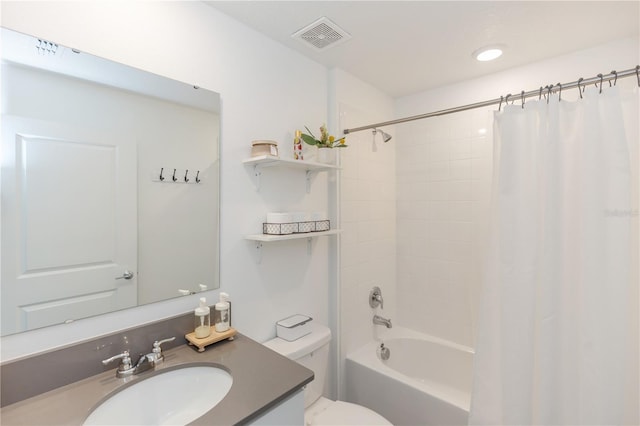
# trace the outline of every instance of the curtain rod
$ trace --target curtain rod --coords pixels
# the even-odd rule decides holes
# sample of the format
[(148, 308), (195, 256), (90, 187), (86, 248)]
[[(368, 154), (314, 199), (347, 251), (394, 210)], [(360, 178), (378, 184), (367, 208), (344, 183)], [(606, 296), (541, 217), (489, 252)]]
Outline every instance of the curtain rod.
[(619, 72), (613, 71), (606, 75), (598, 74), (598, 76), (587, 79), (580, 79), (571, 83), (551, 85), (546, 86), (539, 89), (513, 95), (511, 94), (495, 99), (437, 111), (429, 113), (407, 117), (389, 121), (343, 130), (344, 134), (390, 125), (455, 113), (472, 109), (489, 106), (497, 104), (501, 106), (503, 102), (518, 100), (522, 100), (534, 96), (539, 96), (540, 99), (543, 95), (547, 98), (552, 94), (559, 93), (561, 98), (561, 91), (580, 87), (581, 88), (589, 84), (600, 84), (600, 89), (603, 82), (614, 80), (614, 85), (618, 78), (623, 78), (635, 75), (638, 79), (638, 84), (640, 87), (640, 64), (634, 68)]

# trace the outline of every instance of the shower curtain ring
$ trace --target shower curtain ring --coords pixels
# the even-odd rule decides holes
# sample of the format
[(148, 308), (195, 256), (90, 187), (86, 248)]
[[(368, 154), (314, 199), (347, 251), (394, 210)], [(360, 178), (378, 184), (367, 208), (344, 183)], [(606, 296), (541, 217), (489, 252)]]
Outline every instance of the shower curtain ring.
[(584, 80), (581, 76), (581, 78), (579, 78), (578, 83), (578, 89), (580, 96), (581, 100), (583, 98), (582, 94), (582, 90), (580, 86), (581, 82)]
[(547, 94), (546, 99), (548, 105), (551, 95), (553, 86), (552, 84), (545, 87), (547, 87)]
[(603, 93), (602, 92), (603, 76), (604, 75), (600, 73), (597, 75), (600, 79), (600, 81), (599, 94)]
[(521, 108), (524, 109), (525, 101), (525, 95), (524, 97), (525, 92), (523, 89), (521, 92)]
[(501, 111), (501, 107), (503, 100), (504, 99), (502, 95), (501, 94), (499, 106), (499, 111), (498, 109), (499, 113)]
[(542, 96), (543, 87), (541, 86), (540, 85), (539, 96), (539, 100), (541, 100)]
[(505, 106), (509, 105), (508, 104), (508, 100), (510, 96), (511, 98), (511, 94), (510, 93), (506, 95), (505, 100)]
[[(618, 76), (616, 71), (614, 70), (612, 70), (610, 74), (613, 74), (614, 76), (614, 81), (613, 86), (616, 86), (617, 82), (617, 80)], [(610, 87), (612, 86), (611, 81), (610, 79), (609, 81)]]
[(559, 93), (558, 91), (559, 95), (558, 100), (560, 103), (561, 99), (562, 85), (561, 83), (556, 84), (559, 86)]
[(638, 84), (639, 88), (640, 86), (640, 65), (638, 65), (635, 67)]

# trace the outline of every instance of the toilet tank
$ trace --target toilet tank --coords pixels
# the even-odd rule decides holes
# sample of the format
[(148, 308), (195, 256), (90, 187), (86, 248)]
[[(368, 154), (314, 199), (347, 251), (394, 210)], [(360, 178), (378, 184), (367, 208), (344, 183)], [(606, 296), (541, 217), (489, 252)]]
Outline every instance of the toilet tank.
[(305, 409), (322, 396), (326, 380), (329, 358), (329, 343), (331, 339), (331, 332), (329, 328), (323, 325), (312, 323), (312, 332), (294, 341), (287, 341), (277, 337), (262, 344), (263, 345), (296, 362), (310, 369), (314, 372), (314, 380), (308, 384), (305, 390)]

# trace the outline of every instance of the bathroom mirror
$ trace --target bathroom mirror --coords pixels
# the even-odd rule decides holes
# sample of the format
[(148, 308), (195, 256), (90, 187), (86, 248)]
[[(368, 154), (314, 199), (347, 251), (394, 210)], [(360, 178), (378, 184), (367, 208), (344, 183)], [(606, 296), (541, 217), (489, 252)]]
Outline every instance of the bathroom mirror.
[(6, 335), (173, 298), (219, 287), (219, 153), (220, 109), (219, 94), (100, 58), (52, 42), (2, 28), (1, 93), (2, 97), (1, 244), (1, 335)]

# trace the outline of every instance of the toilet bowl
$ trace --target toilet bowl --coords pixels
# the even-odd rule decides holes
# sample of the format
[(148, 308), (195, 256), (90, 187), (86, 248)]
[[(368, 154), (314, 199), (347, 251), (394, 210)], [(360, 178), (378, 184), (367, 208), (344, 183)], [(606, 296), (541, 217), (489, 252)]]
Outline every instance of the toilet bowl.
[(338, 425), (343, 426), (350, 425), (391, 425), (391, 423), (379, 414), (372, 410), (357, 404), (341, 401), (334, 401), (321, 396), (318, 400), (305, 410), (305, 425), (311, 426), (328, 425)]
[(311, 426), (328, 425), (392, 425), (389, 421), (371, 409), (355, 404), (342, 401), (334, 401), (323, 396), (323, 390), (325, 385), (329, 358), (329, 343), (331, 339), (331, 332), (328, 327), (317, 324), (312, 324), (310, 333), (294, 341), (287, 341), (277, 337), (264, 343), (265, 346), (305, 366), (313, 371), (315, 376), (314, 380), (308, 384), (304, 392), (305, 406), (305, 425)]

